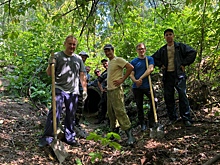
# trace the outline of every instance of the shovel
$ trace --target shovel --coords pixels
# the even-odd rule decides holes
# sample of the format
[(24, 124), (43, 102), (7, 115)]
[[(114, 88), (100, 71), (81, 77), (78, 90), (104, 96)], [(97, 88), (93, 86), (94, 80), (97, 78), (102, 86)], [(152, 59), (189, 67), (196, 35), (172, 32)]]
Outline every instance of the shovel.
[[(150, 137), (153, 138), (163, 138), (164, 136), (164, 130), (163, 125), (159, 124), (158, 122), (156, 110), (155, 103), (154, 95), (152, 85), (151, 76), (149, 75), (148, 77), (150, 89), (152, 104), (154, 116), (155, 122), (155, 124), (153, 128), (150, 128)], [(148, 69), (148, 59), (146, 56), (146, 65)]]
[[(51, 142), (51, 147), (53, 150), (56, 156), (60, 163), (61, 164), (65, 159), (68, 155), (68, 154), (65, 149), (65, 148), (62, 143), (62, 142), (59, 141), (57, 137), (57, 129), (56, 112), (56, 105), (55, 88), (55, 69), (54, 64), (51, 64), (51, 69), (52, 85), (52, 103), (53, 119), (53, 123), (54, 135), (54, 139), (52, 143)], [(51, 55), (52, 56), (54, 56), (53, 52)]]

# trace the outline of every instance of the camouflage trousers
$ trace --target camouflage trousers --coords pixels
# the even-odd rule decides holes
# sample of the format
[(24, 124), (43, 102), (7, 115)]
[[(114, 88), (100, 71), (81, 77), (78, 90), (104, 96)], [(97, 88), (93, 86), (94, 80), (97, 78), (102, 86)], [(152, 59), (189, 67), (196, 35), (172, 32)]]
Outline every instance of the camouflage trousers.
[(128, 129), (131, 127), (131, 123), (125, 109), (124, 102), (124, 97), (123, 88), (121, 87), (119, 87), (113, 90), (108, 90), (107, 93), (107, 111), (110, 122), (110, 128), (113, 129), (117, 127), (117, 123), (118, 121), (119, 125), (123, 131)]

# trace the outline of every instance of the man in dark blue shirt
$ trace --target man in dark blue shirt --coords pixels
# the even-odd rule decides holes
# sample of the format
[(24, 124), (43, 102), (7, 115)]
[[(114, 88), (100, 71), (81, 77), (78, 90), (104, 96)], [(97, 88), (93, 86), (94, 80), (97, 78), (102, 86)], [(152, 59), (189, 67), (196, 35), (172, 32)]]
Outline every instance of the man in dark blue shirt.
[[(141, 131), (145, 131), (147, 128), (144, 116), (143, 103), (144, 94), (145, 95), (146, 95), (150, 101), (150, 111), (146, 113), (148, 114), (149, 126), (151, 129), (154, 125), (154, 116), (152, 102), (150, 90), (148, 77), (154, 69), (154, 61), (152, 57), (148, 56), (145, 55), (146, 51), (146, 47), (144, 43), (140, 43), (136, 46), (136, 50), (138, 54), (138, 57), (134, 58), (131, 62), (131, 63), (134, 67), (134, 68), (130, 76), (130, 77), (134, 83), (133, 82), (132, 88), (135, 100), (137, 106), (139, 123), (140, 123), (141, 127)], [(146, 65), (146, 60), (148, 60), (148, 68)], [(155, 100), (157, 99), (154, 96)], [(155, 104), (156, 105), (157, 105), (156, 101)]]

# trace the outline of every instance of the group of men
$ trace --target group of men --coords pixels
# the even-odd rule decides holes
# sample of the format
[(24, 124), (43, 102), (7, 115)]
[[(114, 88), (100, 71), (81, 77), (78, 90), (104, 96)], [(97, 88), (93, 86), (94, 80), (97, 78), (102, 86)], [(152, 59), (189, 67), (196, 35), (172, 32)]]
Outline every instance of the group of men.
[[(124, 100), (124, 94), (122, 85), (129, 76), (133, 82), (132, 88), (138, 112), (138, 118), (142, 131), (147, 130), (147, 124), (144, 119), (143, 106), (143, 98), (145, 94), (150, 100), (151, 107), (148, 113), (149, 127), (153, 127), (155, 123), (152, 104), (153, 100), (157, 106), (157, 99), (151, 100), (150, 86), (149, 85), (148, 77), (153, 71), (155, 65), (161, 68), (163, 72), (164, 96), (168, 116), (171, 124), (176, 122), (178, 118), (175, 105), (175, 90), (177, 90), (179, 97), (179, 106), (180, 116), (186, 127), (192, 126), (192, 120), (190, 116), (190, 108), (186, 93), (186, 80), (185, 67), (193, 63), (196, 57), (196, 51), (188, 45), (174, 41), (174, 33), (172, 29), (166, 29), (164, 32), (164, 37), (167, 43), (158, 50), (151, 56), (146, 56), (146, 47), (144, 43), (137, 44), (136, 49), (138, 56), (129, 62), (122, 58), (114, 55), (114, 47), (110, 44), (106, 44), (103, 48), (105, 55), (109, 60), (101, 61), (106, 70), (97, 82), (102, 92), (103, 113), (107, 113), (110, 123), (111, 131), (118, 133), (119, 127), (127, 134), (127, 144), (130, 145), (136, 142), (131, 130), (131, 123), (125, 109)], [(82, 97), (82, 101), (85, 101), (87, 94), (87, 88), (86, 73), (82, 57), (74, 53), (77, 45), (77, 39), (72, 36), (68, 36), (64, 42), (65, 50), (60, 52), (55, 53), (55, 61), (56, 95), (57, 123), (59, 123), (63, 104), (65, 104), (66, 112), (64, 127), (65, 138), (65, 142), (70, 145), (76, 145), (74, 126), (76, 125), (75, 115), (77, 110), (77, 105), (79, 97)], [(48, 114), (45, 130), (39, 144), (42, 147), (51, 143), (53, 139), (52, 114), (51, 109)], [(50, 69), (51, 63), (54, 63), (54, 59), (50, 58), (46, 74), (51, 75)], [(106, 80), (106, 86), (100, 85)], [(79, 90), (79, 85), (81, 82), (81, 93)]]

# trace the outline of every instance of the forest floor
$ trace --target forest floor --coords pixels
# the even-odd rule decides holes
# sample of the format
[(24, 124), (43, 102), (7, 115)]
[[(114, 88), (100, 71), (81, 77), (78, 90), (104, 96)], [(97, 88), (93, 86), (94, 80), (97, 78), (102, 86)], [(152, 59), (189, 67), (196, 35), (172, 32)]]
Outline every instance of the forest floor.
[[(193, 111), (193, 118), (194, 122), (193, 127), (184, 127), (180, 121), (173, 125), (165, 125), (168, 120), (162, 108), (158, 110), (159, 121), (164, 124), (165, 134), (164, 138), (160, 139), (153, 139), (149, 137), (149, 129), (145, 132), (141, 132), (139, 126), (133, 128), (134, 135), (137, 141), (134, 146), (126, 146), (125, 143), (127, 139), (124, 132), (120, 131), (121, 140), (117, 141), (122, 147), (119, 151), (107, 145), (100, 144), (100, 141), (96, 142), (92, 140), (88, 140), (79, 137), (78, 140), (82, 146), (78, 147), (73, 147), (63, 143), (68, 153), (68, 156), (62, 164), (67, 165), (79, 164), (88, 165), (93, 164), (100, 165), (106, 165), (110, 164), (119, 165), (145, 165), (149, 164), (156, 165), (201, 165), (216, 156), (220, 154), (220, 116), (216, 115), (220, 110), (219, 104), (211, 109), (205, 106)], [(36, 109), (26, 98), (13, 98), (1, 94), (0, 101), (0, 165), (21, 165), (39, 164), (46, 165), (59, 164), (55, 157), (52, 153), (50, 147), (40, 148), (38, 146), (38, 140), (43, 131), (46, 119), (47, 108)], [(97, 120), (93, 114), (87, 114), (85, 120), (81, 125), (84, 130), (89, 133), (94, 131), (104, 137), (107, 133), (107, 124), (95, 125), (93, 121)], [(101, 159), (96, 158), (92, 164), (91, 154), (92, 153), (101, 153)], [(220, 160), (218, 160), (214, 165), (220, 164)]]

